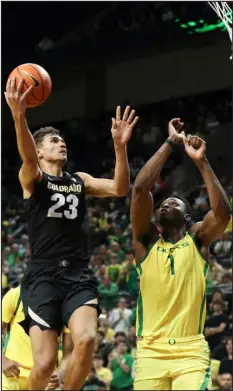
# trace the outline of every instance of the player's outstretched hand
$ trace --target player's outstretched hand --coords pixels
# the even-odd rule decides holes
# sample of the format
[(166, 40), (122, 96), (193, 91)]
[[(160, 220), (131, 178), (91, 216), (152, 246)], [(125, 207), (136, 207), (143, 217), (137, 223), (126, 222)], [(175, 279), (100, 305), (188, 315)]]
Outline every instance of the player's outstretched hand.
[(126, 145), (130, 138), (134, 127), (138, 121), (139, 117), (137, 115), (135, 118), (135, 110), (129, 111), (131, 110), (130, 106), (127, 106), (121, 120), (121, 107), (117, 105), (116, 114), (116, 118), (112, 118), (112, 130), (111, 128), (112, 135), (113, 141), (114, 139), (114, 144), (118, 146), (122, 146)]
[(18, 379), (20, 372), (20, 368), (25, 368), (21, 364), (15, 361), (5, 358), (2, 362), (2, 371), (6, 377), (17, 377)]
[(189, 134), (185, 140), (184, 138), (184, 142), (185, 150), (186, 152), (193, 161), (197, 164), (201, 162), (205, 159), (206, 145), (205, 141), (200, 138), (197, 136), (193, 136)]
[(185, 139), (185, 134), (182, 130), (182, 133), (181, 130), (184, 125), (180, 118), (175, 118), (171, 120), (168, 125), (168, 131), (169, 137), (173, 143), (178, 144), (182, 144), (184, 139)]
[(5, 96), (7, 103), (11, 110), (13, 117), (22, 114), (24, 115), (27, 107), (26, 102), (27, 97), (30, 93), (33, 87), (34, 86), (30, 86), (24, 93), (23, 90), (23, 85), (24, 81), (25, 80), (21, 79), (20, 80), (17, 87), (16, 86), (16, 80), (14, 76), (10, 79), (9, 77), (6, 88)]

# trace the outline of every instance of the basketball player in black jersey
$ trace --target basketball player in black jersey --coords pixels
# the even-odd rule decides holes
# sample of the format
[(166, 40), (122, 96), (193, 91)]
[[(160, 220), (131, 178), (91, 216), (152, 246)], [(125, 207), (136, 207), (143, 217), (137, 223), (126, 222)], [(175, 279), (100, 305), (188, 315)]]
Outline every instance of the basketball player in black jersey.
[(15, 78), (11, 78), (7, 85), (5, 96), (12, 113), (15, 125), (18, 149), (23, 162), (19, 174), (19, 178), (22, 188), (27, 217), (31, 252), (31, 261), (23, 279), (21, 293), (27, 322), (23, 326), (29, 330), (32, 346), (34, 366), (31, 372), (29, 390), (41, 390), (45, 388), (56, 365), (57, 351), (57, 337), (64, 323), (70, 330), (74, 344), (74, 349), (67, 367), (64, 385), (65, 390), (79, 390), (82, 386), (92, 364), (94, 341), (96, 333), (98, 310), (98, 295), (96, 278), (88, 266), (90, 257), (88, 233), (87, 210), (85, 199), (86, 194), (100, 197), (123, 196), (128, 193), (130, 185), (129, 169), (126, 146), (135, 125), (138, 119), (135, 115), (135, 111), (127, 107), (121, 120), (120, 106), (116, 111), (116, 119), (112, 119), (112, 134), (116, 157), (115, 175), (113, 180), (105, 179), (97, 179), (83, 172), (72, 174), (65, 173), (61, 170), (67, 160), (67, 152), (65, 142), (56, 129), (50, 127), (41, 129), (32, 136), (28, 128), (25, 116), (26, 106), (26, 98), (32, 88), (22, 93), (23, 79), (16, 88)]

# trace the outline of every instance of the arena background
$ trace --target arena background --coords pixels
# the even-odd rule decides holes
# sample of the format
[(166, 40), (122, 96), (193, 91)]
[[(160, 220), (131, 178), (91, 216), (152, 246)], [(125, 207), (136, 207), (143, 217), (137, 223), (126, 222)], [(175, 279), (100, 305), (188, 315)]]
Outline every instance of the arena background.
[[(68, 144), (69, 154), (68, 169), (84, 171), (96, 176), (110, 177), (113, 173), (114, 159), (110, 128), (116, 105), (131, 105), (141, 117), (128, 147), (132, 183), (143, 164), (157, 149), (167, 136), (167, 122), (174, 117), (181, 117), (185, 124), (185, 132), (197, 134), (206, 140), (208, 159), (226, 191), (232, 204), (231, 141), (232, 109), (230, 47), (228, 36), (221, 22), (205, 2), (100, 2), (69, 3), (59, 2), (14, 2), (2, 2), (2, 84), (4, 88), (8, 75), (17, 65), (28, 62), (40, 64), (50, 73), (53, 83), (52, 95), (44, 105), (27, 112), (29, 127), (33, 131), (43, 125), (52, 125), (61, 130)], [(98, 276), (103, 315), (99, 322), (99, 331), (94, 352), (103, 356), (103, 365), (108, 366), (109, 356), (116, 354), (116, 347), (119, 340), (127, 340), (130, 355), (134, 357), (136, 344), (135, 331), (135, 310), (138, 288), (137, 274), (134, 269), (129, 213), (130, 195), (124, 198), (103, 200), (88, 198), (93, 251), (91, 266)], [(19, 284), (30, 256), (27, 233), (18, 178), (20, 160), (17, 151), (14, 127), (8, 106), (3, 100), (2, 107), (2, 296), (9, 289)], [(219, 326), (223, 319), (227, 319), (227, 327), (223, 333), (210, 337), (214, 389), (225, 389), (221, 379), (225, 373), (232, 372), (232, 259), (232, 221), (221, 240), (214, 243), (211, 248), (210, 269), (207, 278), (207, 301), (208, 305), (207, 324)], [(191, 160), (181, 151), (173, 155), (166, 165), (159, 183), (155, 183), (153, 193), (156, 206), (167, 193), (175, 190), (187, 197), (193, 207), (193, 221), (199, 221), (209, 209), (207, 194), (200, 176)], [(115, 320), (123, 310), (124, 319), (114, 327)], [(120, 373), (113, 372), (104, 381), (108, 383)], [(99, 374), (99, 361), (95, 358), (94, 364)], [(123, 388), (124, 379), (118, 378), (118, 382)], [(134, 377), (133, 368), (129, 379)]]

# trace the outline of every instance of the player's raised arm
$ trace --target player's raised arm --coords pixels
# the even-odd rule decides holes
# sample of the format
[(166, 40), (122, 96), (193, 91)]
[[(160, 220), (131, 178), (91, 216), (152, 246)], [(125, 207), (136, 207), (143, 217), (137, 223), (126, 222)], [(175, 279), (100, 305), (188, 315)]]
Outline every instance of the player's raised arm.
[(10, 78), (12, 79), (8, 79), (5, 95), (6, 100), (11, 111), (15, 125), (17, 141), (18, 150), (23, 162), (23, 164), (19, 174), (20, 181), (23, 189), (30, 192), (33, 190), (33, 181), (37, 179), (41, 174), (38, 164), (38, 160), (36, 146), (27, 124), (25, 116), (26, 108), (26, 99), (28, 95), (32, 90), (33, 86), (29, 87), (27, 91), (23, 93), (22, 89), (23, 87), (23, 80), (21, 80), (16, 88), (16, 81), (15, 77)]
[(204, 246), (208, 246), (215, 240), (223, 234), (231, 218), (231, 212), (230, 205), (225, 192), (210, 166), (206, 156), (206, 144), (204, 140), (196, 136), (189, 135), (184, 142), (186, 152), (198, 167), (202, 176), (207, 189), (210, 202), (211, 210), (205, 217), (202, 222), (197, 223), (191, 228), (194, 234), (201, 242)]
[(133, 188), (130, 214), (134, 240), (140, 240), (143, 236), (149, 232), (153, 210), (153, 200), (151, 190), (155, 183), (159, 178), (161, 171), (173, 149), (173, 145), (182, 143), (184, 136), (183, 132), (180, 134), (178, 133), (181, 129), (183, 125), (177, 117), (169, 122), (168, 130), (169, 136), (166, 141), (145, 165), (141, 170), (137, 176)]
[(130, 107), (127, 106), (121, 120), (121, 109), (119, 105), (116, 110), (116, 118), (112, 118), (112, 127), (111, 131), (114, 144), (116, 159), (115, 172), (114, 179), (109, 179), (95, 178), (88, 174), (79, 172), (77, 173), (84, 181), (86, 190), (88, 194), (99, 197), (114, 197), (125, 196), (129, 192), (130, 186), (130, 176), (127, 152), (127, 144), (131, 136), (134, 127), (140, 117), (135, 117), (135, 110), (130, 111)]

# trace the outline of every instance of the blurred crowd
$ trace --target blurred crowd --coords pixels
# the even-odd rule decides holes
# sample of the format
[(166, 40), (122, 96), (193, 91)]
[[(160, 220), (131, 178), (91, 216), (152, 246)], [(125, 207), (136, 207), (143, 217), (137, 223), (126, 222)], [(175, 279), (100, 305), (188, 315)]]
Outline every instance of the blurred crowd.
[[(134, 264), (134, 252), (132, 246), (131, 228), (129, 214), (131, 194), (123, 198), (99, 199), (87, 196), (89, 219), (92, 241), (92, 254), (90, 266), (94, 271), (99, 283), (100, 302), (102, 313), (99, 319), (93, 366), (83, 389), (88, 390), (121, 389), (128, 390), (132, 389), (136, 346), (136, 305), (139, 286), (139, 280)], [(232, 390), (232, 219), (223, 236), (211, 245), (209, 271), (207, 277), (207, 316), (204, 334), (210, 346), (213, 383), (213, 390)], [(130, 163), (132, 185), (137, 174), (147, 158), (154, 153), (156, 145), (166, 138), (167, 120), (178, 114), (187, 124), (187, 128), (204, 136), (218, 130), (220, 125), (229, 120), (230, 102), (226, 93), (222, 92), (225, 99), (218, 99), (215, 106), (211, 105), (210, 97), (196, 100), (191, 98), (166, 104), (166, 116), (165, 107), (161, 104), (156, 106), (156, 111), (148, 107), (143, 109), (142, 121), (133, 137)], [(4, 294), (8, 289), (19, 285), (30, 258), (30, 253), (26, 222), (17, 179), (18, 160), (14, 160), (15, 166), (8, 165), (6, 151), (3, 150), (3, 196), (2, 225), (2, 293)], [(202, 185), (186, 190), (186, 196), (193, 209), (192, 223), (200, 221), (210, 208), (206, 187)], [(97, 134), (94, 120), (89, 122), (89, 128), (79, 135), (84, 144), (88, 142), (88, 150), (92, 150), (91, 143), (95, 144), (96, 137), (109, 141), (100, 145), (112, 146), (110, 138), (110, 123), (108, 130), (103, 122)], [(97, 174), (109, 177), (113, 175), (113, 159), (106, 146), (104, 159), (99, 157), (100, 166), (95, 168)], [(154, 185), (153, 194), (156, 206), (170, 190), (168, 183), (162, 179)], [(225, 189), (232, 206), (232, 181), (222, 176), (220, 180)], [(179, 161), (174, 160), (167, 171), (167, 176), (173, 175)], [(71, 169), (75, 168), (75, 149), (71, 153)], [(77, 134), (70, 132), (69, 141)], [(143, 154), (141, 146), (138, 150), (137, 143), (143, 144)], [(80, 127), (80, 121), (75, 124)], [(71, 131), (74, 125), (70, 124)], [(147, 143), (148, 149), (144, 148)], [(75, 148), (75, 143), (71, 144)]]

